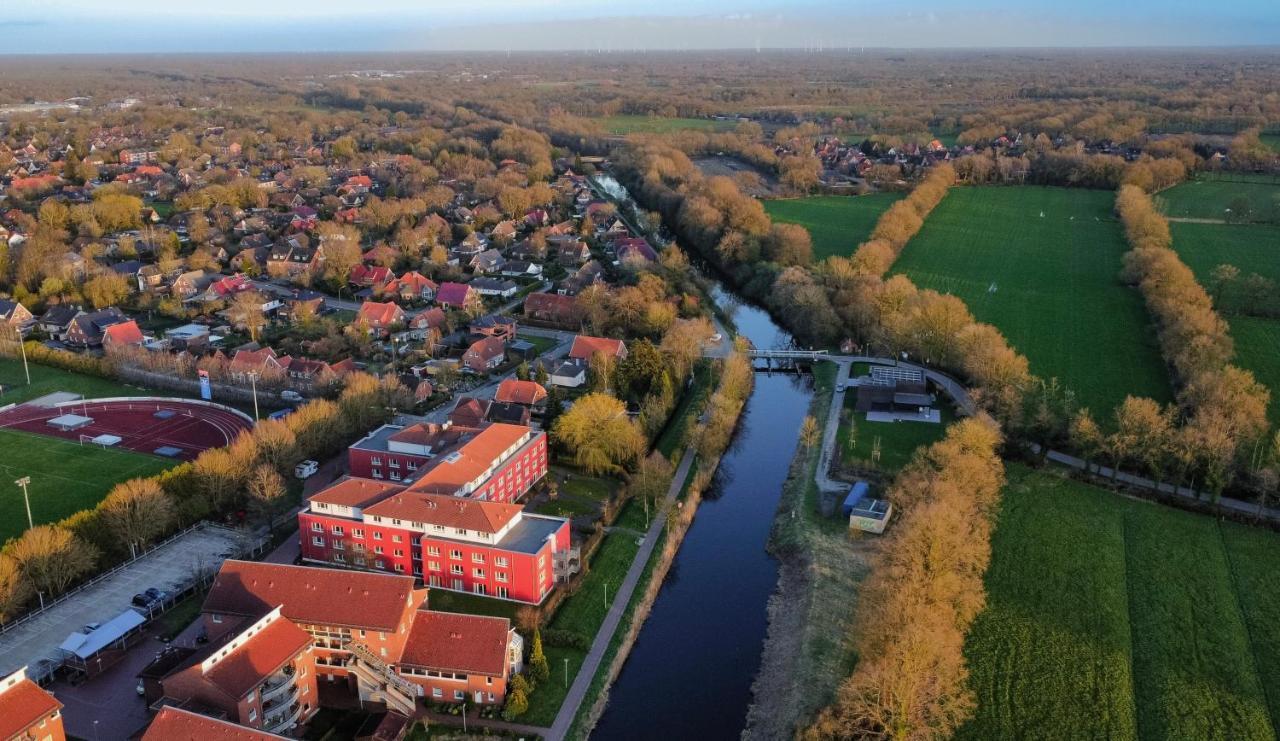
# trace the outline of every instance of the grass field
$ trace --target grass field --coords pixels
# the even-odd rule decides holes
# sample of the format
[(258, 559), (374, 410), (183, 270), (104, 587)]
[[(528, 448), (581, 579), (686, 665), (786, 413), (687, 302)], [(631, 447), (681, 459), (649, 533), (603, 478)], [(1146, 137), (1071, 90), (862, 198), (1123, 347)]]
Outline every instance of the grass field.
[(763, 201), (765, 209), (774, 221), (797, 224), (806, 228), (812, 237), (814, 261), (818, 261), (834, 255), (851, 256), (857, 245), (868, 238), (880, 215), (903, 195), (896, 193), (872, 193), (862, 196), (822, 196), (794, 199)]
[(920, 286), (954, 294), (964, 300), (977, 319), (997, 325), (1014, 347), (1029, 358), (1032, 373), (1061, 379), (1097, 417), (1108, 417), (1127, 394), (1144, 395), (1163, 401), (1172, 399), (1168, 376), (1149, 326), (1150, 320), (1139, 293), (1120, 284), (1121, 257), (1128, 248), (1112, 215), (1113, 192), (1042, 187), (972, 188), (954, 188), (930, 216), (895, 264), (895, 272), (906, 274)]
[[(916, 449), (940, 440), (945, 434), (946, 427), (954, 420), (954, 415), (947, 407), (942, 409), (943, 420), (941, 424), (913, 422), (867, 422), (864, 413), (855, 412), (856, 394), (848, 392), (845, 397), (845, 408), (837, 434), (837, 445), (842, 463), (847, 461), (860, 465), (872, 465), (873, 451), (878, 439), (880, 450), (879, 462), (874, 465), (884, 472), (893, 472), (899, 470), (910, 460)], [(851, 433), (854, 441), (850, 446)]]
[(1280, 179), (1242, 175), (1233, 175), (1231, 180), (1199, 179), (1188, 181), (1161, 192), (1155, 196), (1156, 202), (1167, 216), (1178, 218), (1190, 218), (1232, 220), (1239, 217), (1240, 207), (1247, 204), (1248, 214), (1242, 221), (1280, 223)]
[(104, 449), (56, 438), (9, 430), (0, 430), (0, 543), (26, 530), (27, 519), (21, 491), (11, 483), (19, 477), (28, 476), (32, 479), (29, 488), (33, 521), (37, 524), (53, 522), (95, 505), (104, 498), (114, 484), (131, 478), (153, 475), (174, 465), (173, 461), (120, 449)]
[(32, 382), (30, 386), (26, 385), (22, 361), (0, 358), (0, 386), (5, 390), (0, 396), (0, 405), (19, 403), (51, 393), (61, 391), (78, 393), (88, 398), (146, 395), (146, 391), (140, 388), (93, 376), (78, 374), (32, 363), (28, 364)]
[(1280, 152), (1280, 133), (1265, 133), (1260, 136), (1260, 140), (1275, 151)]
[(726, 131), (737, 127), (737, 121), (721, 121), (699, 118), (669, 118), (639, 115), (614, 115), (596, 120), (610, 133), (623, 135), (633, 133), (665, 133), (683, 130)]
[(966, 648), (978, 703), (977, 715), (958, 736), (965, 739), (1065, 737), (1120, 739), (1270, 739), (1280, 711), (1280, 536), (1122, 497), (1050, 474), (1011, 465), (987, 579), (988, 605), (971, 630)]

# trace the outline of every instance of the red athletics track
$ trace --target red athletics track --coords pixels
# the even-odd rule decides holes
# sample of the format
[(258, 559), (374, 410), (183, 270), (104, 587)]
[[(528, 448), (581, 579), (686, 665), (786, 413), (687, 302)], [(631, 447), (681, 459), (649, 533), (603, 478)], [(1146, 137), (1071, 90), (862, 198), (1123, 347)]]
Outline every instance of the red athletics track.
[[(139, 397), (141, 398), (67, 403), (55, 408), (21, 405), (0, 414), (0, 428), (9, 428), (76, 441), (80, 440), (82, 435), (93, 436), (109, 434), (121, 437), (122, 441), (117, 447), (150, 454), (160, 447), (169, 446), (181, 449), (176, 458), (189, 461), (206, 449), (224, 446), (253, 425), (247, 417), (227, 408), (177, 400)], [(63, 431), (47, 424), (48, 420), (64, 414), (75, 414), (93, 418), (95, 423), (74, 430)], [(171, 411), (175, 414), (167, 419), (156, 418), (156, 411)]]

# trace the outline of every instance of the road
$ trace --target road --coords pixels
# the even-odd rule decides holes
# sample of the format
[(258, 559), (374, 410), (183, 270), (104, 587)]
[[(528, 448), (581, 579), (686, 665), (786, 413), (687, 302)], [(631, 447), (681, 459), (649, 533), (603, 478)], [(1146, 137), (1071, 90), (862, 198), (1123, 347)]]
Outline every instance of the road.
[[(591, 647), (569, 690), (552, 726), (543, 737), (549, 741), (561, 741), (565, 739), (613, 638), (657, 542), (659, 534), (666, 523), (666, 517), (655, 517), (644, 537), (643, 542), (611, 602), (608, 612), (592, 643)], [(666, 506), (671, 506), (683, 489), (696, 453), (694, 446), (689, 446), (684, 452), (664, 500)]]
[[(267, 281), (251, 279), (250, 283), (259, 291), (285, 299), (292, 297), (294, 288), (290, 286), (283, 286)], [(358, 312), (363, 302), (339, 298), (324, 294), (324, 304), (327, 309)], [(520, 296), (511, 300), (492, 311), (489, 315), (501, 315), (509, 312), (522, 305), (525, 297)], [(541, 293), (548, 291), (553, 286), (550, 281), (544, 280), (534, 292)], [(406, 315), (411, 318), (424, 311), (430, 307), (420, 307), (406, 310)]]

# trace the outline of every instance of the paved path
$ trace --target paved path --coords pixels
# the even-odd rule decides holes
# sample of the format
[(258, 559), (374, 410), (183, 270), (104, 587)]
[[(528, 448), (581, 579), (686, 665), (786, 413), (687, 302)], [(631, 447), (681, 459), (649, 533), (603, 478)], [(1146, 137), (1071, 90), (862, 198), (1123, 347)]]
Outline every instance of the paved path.
[(845, 389), (853, 363), (846, 361), (837, 361), (837, 375), (831, 403), (823, 434), (821, 454), (816, 476), (819, 489), (830, 491), (842, 491), (848, 488), (849, 484), (829, 478), (829, 471), (836, 443), (841, 414), (844, 406)]
[[(590, 685), (600, 666), (656, 544), (666, 518), (656, 516), (645, 534), (644, 540), (616, 594), (613, 599), (604, 621), (597, 633), (588, 654), (576, 676), (551, 728), (544, 734), (547, 741), (562, 741), (566, 736), (584, 700)], [(695, 455), (694, 446), (689, 446), (685, 451), (664, 499), (667, 504), (674, 502), (683, 488)]]
[(1224, 225), (1230, 223), (1222, 219), (1197, 218), (1189, 217), (1166, 217), (1166, 221), (1173, 223), (1209, 224), (1214, 225)]

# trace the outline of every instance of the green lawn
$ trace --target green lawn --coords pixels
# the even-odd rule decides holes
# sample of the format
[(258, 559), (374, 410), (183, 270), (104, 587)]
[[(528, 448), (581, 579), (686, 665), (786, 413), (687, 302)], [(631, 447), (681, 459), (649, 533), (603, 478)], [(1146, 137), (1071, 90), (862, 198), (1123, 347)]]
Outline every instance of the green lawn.
[(881, 214), (904, 195), (899, 193), (882, 192), (856, 196), (819, 196), (795, 199), (767, 200), (763, 202), (767, 212), (774, 221), (797, 224), (805, 227), (812, 237), (814, 261), (818, 261), (831, 256), (850, 256), (859, 244), (868, 238)]
[[(1164, 213), (1170, 217), (1252, 221), (1280, 223), (1280, 178), (1230, 174), (1227, 180), (1200, 178), (1180, 184), (1159, 193), (1154, 197)], [(1239, 212), (1246, 210), (1244, 216)]]
[(666, 133), (684, 130), (725, 131), (734, 129), (737, 125), (737, 121), (718, 121), (713, 119), (676, 117), (670, 118), (640, 115), (616, 115), (597, 119), (603, 128), (610, 133), (623, 135), (633, 133)]
[(691, 378), (692, 382), (681, 395), (679, 401), (668, 422), (659, 435), (655, 447), (662, 455), (675, 464), (681, 451), (676, 448), (685, 441), (686, 431), (690, 425), (696, 423), (696, 418), (704, 406), (706, 400), (712, 392), (716, 374), (712, 365), (706, 362), (701, 362), (696, 365)]
[(538, 355), (544, 354), (555, 348), (558, 344), (557, 340), (551, 338), (539, 336), (521, 334), (517, 333), (517, 338), (531, 343), (535, 348)]
[(1265, 133), (1260, 135), (1260, 140), (1275, 151), (1280, 152), (1280, 133)]
[(154, 475), (174, 465), (173, 461), (121, 449), (105, 449), (57, 438), (4, 429), (0, 433), (0, 543), (26, 530), (27, 519), (21, 491), (11, 483), (19, 477), (30, 476), (29, 491), (33, 521), (38, 524), (58, 521), (80, 510), (92, 507), (107, 495), (112, 486), (127, 479)]
[[(873, 466), (885, 472), (893, 472), (899, 470), (909, 461), (917, 448), (931, 444), (943, 438), (947, 427), (954, 419), (954, 415), (949, 408), (942, 407), (942, 422), (938, 424), (915, 422), (867, 422), (864, 413), (855, 412), (856, 394), (850, 392), (845, 395), (845, 408), (837, 434), (837, 446), (841, 461), (858, 465)], [(878, 440), (880, 455), (878, 463), (872, 463), (873, 453)], [(853, 440), (852, 447), (849, 440), (852, 434)]]
[(53, 392), (66, 391), (80, 394), (88, 398), (144, 395), (148, 392), (139, 387), (126, 385), (119, 382), (92, 376), (74, 373), (32, 363), (28, 364), (32, 383), (27, 386), (22, 361), (0, 357), (0, 386), (5, 390), (0, 396), (0, 406), (12, 403), (21, 403)]
[(1280, 687), (1280, 536), (1119, 496), (1054, 475), (1011, 464), (987, 578), (988, 604), (969, 633), (966, 650), (979, 708), (958, 736), (967, 739), (1064, 737), (1122, 739), (1273, 739), (1278, 699), (1265, 694)]
[(1280, 320), (1245, 316), (1233, 316), (1228, 319), (1236, 353), (1235, 361), (1239, 366), (1252, 371), (1257, 379), (1271, 390), (1272, 396), (1269, 408), (1269, 416), (1273, 424), (1280, 424)]
[(1163, 401), (1172, 399), (1168, 376), (1149, 325), (1150, 320), (1139, 293), (1120, 284), (1121, 256), (1129, 249), (1112, 214), (1113, 192), (1043, 187), (958, 187), (930, 214), (922, 230), (907, 246), (893, 268), (923, 287), (958, 295), (979, 320), (997, 325), (1015, 348), (1028, 357), (1033, 374), (1058, 378), (1075, 391), (1080, 401), (1099, 417), (1108, 417), (1127, 394), (1144, 395)]

